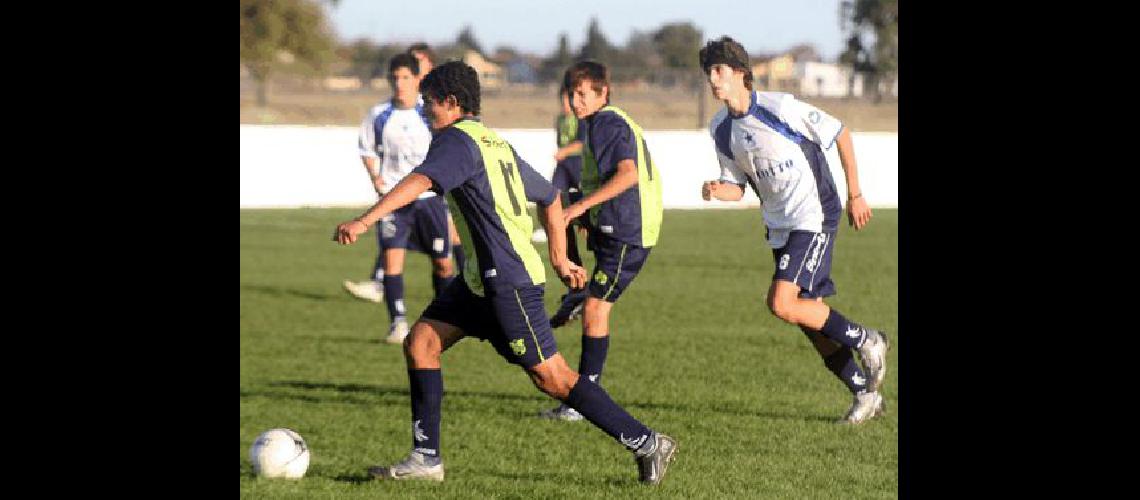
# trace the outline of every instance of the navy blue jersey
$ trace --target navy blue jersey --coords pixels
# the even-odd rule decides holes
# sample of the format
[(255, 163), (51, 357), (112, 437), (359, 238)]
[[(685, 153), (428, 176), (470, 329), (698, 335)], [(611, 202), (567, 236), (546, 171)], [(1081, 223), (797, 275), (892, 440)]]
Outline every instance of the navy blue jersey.
[(651, 247), (656, 244), (662, 219), (661, 182), (660, 173), (655, 167), (639, 126), (622, 111), (614, 106), (606, 106), (586, 119), (581, 180), (581, 189), (584, 196), (588, 196), (610, 180), (617, 173), (619, 161), (633, 160), (638, 172), (638, 184), (589, 210), (589, 222), (601, 234), (622, 242), (643, 247)]
[(431, 178), (434, 191), (447, 194), (450, 206), (463, 216), (454, 220), (468, 258), (462, 273), (466, 282), (473, 292), (481, 295), (545, 283), (545, 267), (530, 240), (535, 225), (526, 208), (527, 200), (546, 206), (553, 202), (557, 193), (553, 186), (518, 155), (508, 143), (475, 119), (463, 119), (448, 127), (436, 135), (422, 164), (413, 171)]

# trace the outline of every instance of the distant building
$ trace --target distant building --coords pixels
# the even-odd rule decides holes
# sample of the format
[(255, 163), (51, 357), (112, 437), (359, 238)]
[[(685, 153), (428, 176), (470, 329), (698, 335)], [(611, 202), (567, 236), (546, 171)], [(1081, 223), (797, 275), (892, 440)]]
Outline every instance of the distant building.
[(813, 97), (858, 97), (863, 95), (863, 74), (855, 73), (850, 66), (841, 64), (816, 62), (801, 62), (795, 64), (794, 73), (798, 83), (798, 95)]
[(784, 54), (775, 56), (761, 56), (752, 58), (755, 62), (752, 67), (753, 76), (760, 89), (766, 91), (798, 92), (798, 80), (795, 74), (795, 61), (791, 54)]
[(484, 58), (477, 52), (473, 50), (468, 50), (463, 57), (463, 62), (475, 69), (479, 76), (481, 88), (489, 89), (500, 88), (504, 83), (504, 73), (502, 67)]

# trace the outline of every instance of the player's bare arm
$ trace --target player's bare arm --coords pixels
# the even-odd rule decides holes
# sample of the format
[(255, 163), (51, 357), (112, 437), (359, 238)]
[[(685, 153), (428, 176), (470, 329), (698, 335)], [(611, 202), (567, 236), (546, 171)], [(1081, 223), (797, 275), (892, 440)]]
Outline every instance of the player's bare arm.
[(383, 196), (384, 192), (384, 185), (383, 177), (380, 172), (377, 158), (368, 156), (361, 156), (362, 163), (363, 163), (369, 176), (374, 189), (378, 195)]
[(837, 144), (840, 160), (844, 171), (847, 184), (848, 198), (847, 204), (849, 224), (860, 230), (867, 225), (872, 217), (872, 212), (866, 202), (859, 184), (857, 168), (851, 136), (847, 127), (843, 127), (837, 139)]
[(721, 201), (740, 201), (745, 193), (742, 187), (734, 183), (716, 180), (704, 182), (702, 186), (702, 197), (706, 202), (714, 198)]
[(566, 224), (578, 217), (594, 206), (605, 202), (615, 197), (630, 188), (638, 184), (637, 167), (633, 159), (626, 159), (619, 162), (615, 174), (596, 191), (574, 204), (568, 207), (564, 216)]
[(584, 269), (567, 259), (565, 230), (566, 224), (562, 213), (560, 195), (556, 194), (554, 201), (546, 207), (539, 206), (542, 221), (548, 236), (548, 249), (551, 262), (553, 267), (563, 282), (572, 289), (580, 289), (585, 286), (587, 275)]
[(557, 150), (554, 157), (555, 161), (561, 161), (573, 154), (581, 152), (583, 148), (583, 143), (579, 140), (575, 140)]
[(373, 225), (383, 217), (415, 200), (419, 195), (431, 188), (432, 182), (428, 177), (417, 173), (411, 173), (398, 183), (393, 189), (362, 215), (352, 220), (339, 224), (332, 239), (343, 245), (354, 243), (359, 235), (364, 233)]

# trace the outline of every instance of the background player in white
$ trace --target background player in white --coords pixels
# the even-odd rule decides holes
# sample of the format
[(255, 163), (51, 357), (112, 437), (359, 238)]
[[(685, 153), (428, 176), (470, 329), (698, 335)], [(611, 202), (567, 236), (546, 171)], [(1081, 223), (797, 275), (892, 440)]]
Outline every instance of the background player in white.
[[(721, 169), (720, 179), (703, 182), (702, 198), (735, 201), (742, 198), (745, 183), (751, 186), (761, 200), (768, 241), (777, 265), (768, 293), (767, 305), (776, 317), (800, 327), (812, 342), (827, 366), (854, 394), (854, 403), (842, 421), (857, 424), (882, 413), (885, 404), (878, 391), (885, 377), (888, 344), (885, 335), (844, 318), (839, 312), (822, 302), (824, 297), (835, 294), (835, 287), (829, 276), (835, 239), (842, 210), (824, 151), (836, 145), (848, 185), (848, 222), (858, 230), (866, 226), (872, 215), (860, 191), (850, 132), (839, 121), (820, 110), (785, 93), (754, 91), (747, 51), (733, 39), (725, 37), (707, 43), (698, 56), (713, 94), (726, 105), (712, 120), (710, 128)], [(858, 350), (864, 365), (862, 371), (855, 362), (851, 349)]]
[[(392, 100), (375, 105), (361, 126), (359, 150), (378, 195), (382, 196), (424, 160), (432, 137), (418, 92), (418, 62), (411, 54), (398, 54), (389, 63), (388, 79), (394, 93)], [(385, 217), (377, 234), (383, 257), (383, 299), (387, 306), (391, 322), (386, 342), (399, 344), (408, 333), (402, 275), (406, 249), (418, 250), (432, 256), (433, 286), (437, 293), (454, 277), (454, 268), (450, 259), (451, 239), (448, 234), (448, 212), (443, 199), (430, 192), (425, 192), (413, 203)]]

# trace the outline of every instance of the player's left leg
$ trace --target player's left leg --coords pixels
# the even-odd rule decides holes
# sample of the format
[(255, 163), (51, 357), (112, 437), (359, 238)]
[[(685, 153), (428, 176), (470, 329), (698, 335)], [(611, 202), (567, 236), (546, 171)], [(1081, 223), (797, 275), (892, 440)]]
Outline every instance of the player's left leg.
[(372, 270), (370, 279), (358, 282), (349, 280), (345, 280), (343, 283), (344, 288), (352, 295), (360, 299), (372, 302), (379, 303), (383, 302), (383, 292), (384, 262), (385, 258), (382, 238), (380, 232), (377, 230), (377, 237), (378, 251)]
[(877, 391), (885, 376), (886, 367), (885, 358), (888, 345), (885, 335), (877, 330), (869, 329), (849, 320), (819, 299), (835, 294), (834, 284), (829, 278), (834, 242), (834, 233), (816, 233), (801, 231), (792, 231), (784, 247), (774, 250), (776, 269), (768, 295), (767, 305), (775, 316), (789, 323), (814, 331), (843, 346), (857, 350), (863, 359), (865, 370), (870, 379), (867, 390), (873, 392)]
[(415, 224), (412, 234), (409, 239), (409, 248), (424, 252), (430, 257), (432, 265), (432, 282), (434, 294), (437, 297), (456, 275), (456, 268), (451, 259), (453, 244), (451, 220), (445, 200), (439, 196), (416, 201)]
[(574, 409), (596, 426), (634, 453), (639, 470), (639, 478), (642, 482), (656, 484), (660, 482), (676, 450), (676, 440), (666, 435), (657, 433), (632, 416), (612, 399), (601, 386), (586, 381), (571, 369), (558, 351), (542, 301), (543, 289), (539, 286), (512, 290), (513, 296), (497, 296), (490, 299), (503, 334), (492, 343), (507, 360), (522, 366), (538, 389)]
[[(587, 287), (588, 296), (584, 299), (582, 349), (578, 371), (592, 383), (598, 384), (607, 358), (611, 332), (609, 319), (614, 303), (630, 286), (648, 259), (651, 249), (628, 244), (602, 237), (593, 238), (590, 246), (595, 254), (596, 266), (590, 282)], [(540, 417), (574, 421), (582, 419), (570, 407), (563, 405), (557, 408), (541, 412)]]

